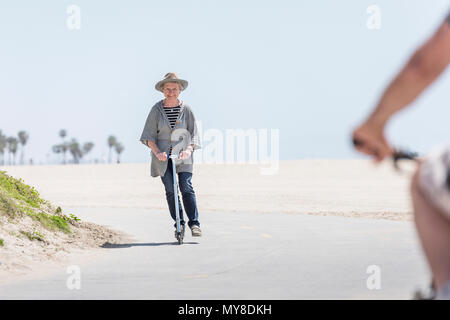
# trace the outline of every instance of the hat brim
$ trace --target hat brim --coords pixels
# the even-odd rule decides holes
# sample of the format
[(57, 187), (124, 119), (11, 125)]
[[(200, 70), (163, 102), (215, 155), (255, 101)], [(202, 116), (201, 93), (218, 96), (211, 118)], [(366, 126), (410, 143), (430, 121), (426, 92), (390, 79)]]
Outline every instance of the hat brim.
[(160, 81), (155, 85), (155, 89), (159, 91), (163, 92), (163, 87), (165, 83), (176, 83), (180, 84), (181, 88), (181, 92), (182, 91), (186, 89), (188, 85), (188, 81), (181, 79), (165, 79)]

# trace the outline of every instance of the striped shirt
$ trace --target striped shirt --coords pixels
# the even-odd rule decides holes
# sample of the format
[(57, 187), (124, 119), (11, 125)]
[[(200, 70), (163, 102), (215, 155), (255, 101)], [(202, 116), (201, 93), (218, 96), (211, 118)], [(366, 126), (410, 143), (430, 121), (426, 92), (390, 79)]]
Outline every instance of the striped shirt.
[(170, 125), (172, 129), (174, 128), (176, 121), (178, 118), (180, 110), (180, 106), (175, 106), (177, 107), (164, 107), (165, 115), (166, 113), (167, 117), (169, 120)]
[[(168, 119), (170, 124), (170, 127), (173, 129), (175, 125), (179, 115), (181, 107), (179, 105), (175, 107), (168, 107), (164, 106), (163, 108)], [(172, 155), (171, 154), (172, 148), (171, 146), (168, 152), (168, 156)]]

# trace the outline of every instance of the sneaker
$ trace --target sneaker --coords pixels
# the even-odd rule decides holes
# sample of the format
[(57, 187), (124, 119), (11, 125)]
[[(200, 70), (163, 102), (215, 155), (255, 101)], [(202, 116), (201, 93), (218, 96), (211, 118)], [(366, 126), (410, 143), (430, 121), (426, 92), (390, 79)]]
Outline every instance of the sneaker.
[(191, 232), (193, 237), (200, 237), (202, 234), (200, 229), (199, 226), (195, 225), (194, 224), (191, 228)]
[[(181, 233), (183, 238), (184, 238), (185, 230), (185, 225), (181, 225), (180, 227), (181, 229)], [(175, 226), (175, 228), (174, 235), (176, 239), (177, 237), (177, 231)]]

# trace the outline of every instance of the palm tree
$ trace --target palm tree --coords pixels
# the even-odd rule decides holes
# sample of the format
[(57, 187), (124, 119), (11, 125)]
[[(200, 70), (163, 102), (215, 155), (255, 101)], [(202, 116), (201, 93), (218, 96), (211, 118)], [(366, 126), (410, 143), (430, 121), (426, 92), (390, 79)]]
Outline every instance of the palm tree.
[(79, 144), (76, 140), (77, 139), (72, 138), (72, 139), (68, 146), (69, 150), (73, 157), (74, 161), (74, 163), (78, 164), (79, 163), (79, 159), (82, 158), (83, 155)]
[(0, 147), (1, 161), (1, 165), (4, 165), (4, 155), (5, 149), (7, 145), (7, 139), (5, 135), (0, 131)]
[(56, 144), (58, 145), (53, 145), (52, 147), (52, 151), (57, 154), (63, 153), (62, 152), (62, 146), (63, 148), (62, 144)]
[(59, 146), (61, 147), (61, 151), (63, 154), (63, 164), (66, 164), (66, 154), (69, 149), (69, 144), (68, 142), (64, 142)]
[(52, 151), (57, 154), (61, 153), (62, 151), (61, 147), (63, 146), (60, 144), (57, 145), (55, 145), (52, 147)]
[(111, 150), (115, 145), (117, 142), (117, 141), (116, 137), (111, 135), (112, 136), (109, 136), (107, 141), (109, 149), (109, 163), (111, 163)]
[(117, 141), (115, 145), (114, 145), (116, 153), (117, 153), (117, 163), (120, 163), (120, 155), (123, 151), (124, 150), (124, 146), (120, 143), (118, 142)]
[(20, 161), (23, 166), (24, 162), (24, 148), (29, 138), (29, 134), (25, 131), (19, 131), (18, 134), (19, 139), (21, 146), (22, 144), (21, 157), (21, 161)]
[(13, 154), (13, 160), (14, 160), (13, 164), (15, 165), (16, 152), (17, 152), (18, 144), (19, 143), (17, 138), (12, 136), (7, 138), (8, 147), (9, 155), (9, 162), (10, 166), (12, 164), (11, 159), (11, 154)]
[(12, 139), (14, 138), (10, 137), (5, 137), (6, 139), (6, 149), (8, 152), (7, 164), (10, 165), (11, 165), (11, 153), (10, 146), (13, 142)]
[(66, 164), (66, 152), (67, 152), (69, 148), (69, 144), (68, 143), (64, 141), (64, 139), (67, 135), (67, 131), (65, 129), (61, 129), (59, 132), (59, 136), (60, 136), (62, 140), (62, 144), (60, 146), (60, 150), (63, 155), (63, 164)]
[(83, 156), (87, 154), (93, 149), (94, 145), (92, 142), (87, 142), (83, 144), (83, 146), (82, 150)]
[(67, 135), (67, 131), (65, 129), (61, 129), (59, 132), (59, 136), (64, 140), (64, 139)]

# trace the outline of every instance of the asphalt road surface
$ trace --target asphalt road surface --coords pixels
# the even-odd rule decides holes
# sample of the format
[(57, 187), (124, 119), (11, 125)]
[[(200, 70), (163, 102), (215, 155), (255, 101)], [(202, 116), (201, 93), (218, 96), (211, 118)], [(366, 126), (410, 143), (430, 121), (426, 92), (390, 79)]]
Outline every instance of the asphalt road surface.
[(63, 212), (73, 212), (84, 220), (106, 225), (125, 232), (134, 237), (131, 242), (98, 249), (90, 258), (70, 261), (70, 266), (75, 265), (77, 269), (64, 265), (57, 267), (52, 274), (36, 275), (32, 278), (0, 286), (0, 299), (411, 299), (414, 289), (425, 287), (430, 276), (412, 222), (293, 214), (229, 213), (203, 212), (200, 217), (203, 236), (193, 238), (187, 228), (184, 244), (180, 246), (176, 242), (168, 212), (143, 209), (111, 208), (65, 207)]

